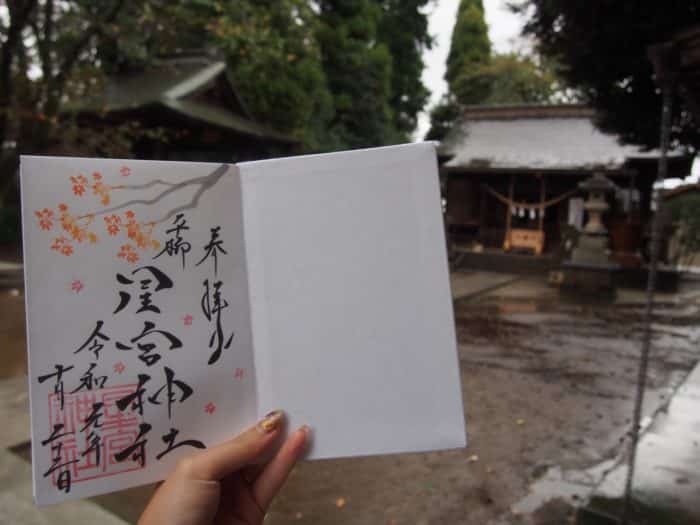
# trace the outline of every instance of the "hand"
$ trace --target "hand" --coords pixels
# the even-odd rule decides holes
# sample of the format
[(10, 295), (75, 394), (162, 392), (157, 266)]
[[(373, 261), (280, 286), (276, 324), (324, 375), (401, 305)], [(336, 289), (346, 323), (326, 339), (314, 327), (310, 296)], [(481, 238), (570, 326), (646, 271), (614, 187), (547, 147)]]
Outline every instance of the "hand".
[(245, 431), (234, 439), (181, 460), (175, 470), (156, 491), (139, 520), (139, 525), (194, 525), (215, 524), (260, 525), (267, 509), (301, 455), (308, 440), (309, 428), (305, 426), (291, 434), (267, 465), (252, 466), (270, 450), (279, 434), (284, 416), (282, 410), (270, 413), (255, 426)]

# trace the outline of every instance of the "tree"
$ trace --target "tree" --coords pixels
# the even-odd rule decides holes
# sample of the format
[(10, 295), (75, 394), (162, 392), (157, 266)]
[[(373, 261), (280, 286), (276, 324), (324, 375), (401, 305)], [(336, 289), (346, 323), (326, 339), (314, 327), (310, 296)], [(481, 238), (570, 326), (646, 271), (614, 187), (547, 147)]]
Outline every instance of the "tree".
[(278, 130), (286, 132), (300, 139), (309, 150), (323, 150), (329, 147), (326, 130), (332, 114), (332, 100), (322, 65), (320, 48), (316, 39), (318, 19), (307, 0), (247, 0), (227, 4), (218, 17), (208, 25), (215, 34), (215, 44), (226, 52), (234, 80), (250, 110), (257, 118)]
[[(450, 50), (447, 59), (445, 76), (450, 92), (455, 93), (459, 77), (470, 73), (474, 68), (488, 63), (491, 55), (491, 46), (488, 34), (488, 27), (485, 21), (482, 0), (461, 0), (458, 11), (452, 35)], [(486, 93), (475, 92), (471, 100), (459, 100), (464, 104), (479, 104)]]
[(112, 24), (124, 8), (125, 0), (77, 0), (62, 2), (51, 0), (13, 0), (8, 2), (6, 16), (0, 19), (0, 34), (2, 38), (0, 53), (0, 205), (3, 205), (16, 180), (17, 144), (21, 142), (24, 152), (41, 152), (46, 150), (53, 138), (60, 135), (58, 128), (58, 113), (62, 102), (76, 94), (84, 93), (92, 83), (75, 74), (93, 65), (95, 40), (112, 29)]
[(433, 41), (428, 32), (428, 20), (423, 8), (429, 4), (431, 0), (380, 0), (383, 10), (379, 23), (378, 38), (388, 49), (392, 58), (390, 104), (392, 112), (392, 125), (397, 135), (395, 141), (406, 141), (417, 126), (417, 117), (427, 102), (430, 93), (421, 80), (424, 64), (422, 56), (425, 49), (430, 49)]
[(320, 10), (317, 36), (320, 44), (323, 67), (333, 99), (334, 114), (328, 126), (328, 148), (354, 148), (380, 145), (388, 143), (393, 135), (390, 105), (392, 58), (389, 50), (385, 44), (377, 40), (377, 28), (381, 14), (380, 6), (372, 0), (322, 0), (317, 3)]
[(461, 106), (455, 101), (453, 96), (448, 93), (430, 110), (430, 118), (431, 126), (425, 137), (426, 140), (442, 141), (458, 121), (461, 114)]
[(431, 127), (426, 136), (426, 140), (442, 140), (457, 122), (461, 113), (460, 106), (481, 103), (488, 97), (489, 87), (481, 79), (474, 76), (477, 71), (490, 63), (491, 53), (491, 45), (488, 35), (488, 27), (485, 20), (482, 0), (461, 0), (459, 6), (451, 40), (451, 44), (447, 59), (445, 76), (448, 86), (448, 92), (430, 112)]
[[(660, 119), (660, 93), (654, 82), (652, 66), (647, 56), (648, 46), (670, 39), (675, 32), (700, 21), (700, 4), (695, 1), (676, 0), (667, 2), (611, 2), (607, 0), (593, 0), (583, 3), (564, 0), (525, 0), (513, 8), (529, 17), (523, 32), (536, 38), (541, 53), (556, 60), (560, 65), (559, 73), (571, 85), (580, 89), (585, 99), (597, 109), (600, 115), (598, 124), (605, 130), (617, 133), (624, 142), (658, 148)], [(675, 110), (671, 137), (673, 142), (695, 148), (700, 146), (698, 124), (686, 110)], [(673, 107), (683, 108), (683, 101), (677, 96)]]
[[(153, 60), (166, 55), (176, 55), (183, 52), (218, 52), (226, 58), (233, 81), (247, 108), (257, 120), (297, 138), (310, 150), (323, 149), (325, 140), (325, 128), (332, 112), (332, 102), (321, 63), (320, 50), (315, 35), (319, 20), (308, 0), (240, 0), (235, 2), (172, 0), (149, 0), (158, 3), (145, 10), (138, 21), (145, 31), (123, 35), (102, 47), (102, 63), (112, 71), (148, 67)], [(119, 23), (125, 28), (132, 22), (126, 17)]]
[(474, 69), (459, 76), (455, 84), (455, 94), (458, 101), (471, 100), (477, 97), (481, 98), (481, 102), (485, 104), (523, 104), (546, 103), (552, 100), (559, 84), (555, 75), (550, 69), (536, 62), (533, 58), (511, 53), (494, 55), (488, 63), (478, 65)]

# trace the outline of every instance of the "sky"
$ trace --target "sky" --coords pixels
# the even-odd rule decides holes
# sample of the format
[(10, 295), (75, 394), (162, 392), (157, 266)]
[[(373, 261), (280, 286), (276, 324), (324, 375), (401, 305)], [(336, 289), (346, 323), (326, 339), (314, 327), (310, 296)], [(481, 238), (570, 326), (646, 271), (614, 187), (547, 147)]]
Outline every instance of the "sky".
[[(452, 31), (455, 21), (459, 0), (437, 0), (429, 9), (429, 31), (435, 40), (433, 48), (425, 51), (424, 56), (426, 67), (422, 77), (424, 83), (432, 93), (428, 107), (434, 105), (442, 96), (445, 92), (447, 87), (443, 77), (445, 72), (445, 65), (450, 45)], [(524, 47), (524, 40), (519, 37), (523, 23), (521, 18), (508, 10), (505, 0), (484, 0), (485, 15), (487, 24), (489, 28), (489, 35), (494, 51), (501, 53), (518, 50)], [(422, 138), (429, 129), (429, 119), (427, 110), (420, 116), (416, 138)]]

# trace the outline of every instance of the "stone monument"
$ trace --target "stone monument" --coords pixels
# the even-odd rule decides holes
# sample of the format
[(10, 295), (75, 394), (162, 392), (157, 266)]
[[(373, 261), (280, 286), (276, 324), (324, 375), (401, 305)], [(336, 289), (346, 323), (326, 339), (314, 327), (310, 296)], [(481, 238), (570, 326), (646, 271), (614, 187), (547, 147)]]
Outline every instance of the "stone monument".
[(618, 269), (618, 265), (611, 262), (610, 258), (608, 233), (603, 221), (603, 215), (610, 209), (606, 197), (617, 189), (616, 185), (610, 180), (600, 173), (595, 174), (579, 184), (579, 188), (587, 193), (587, 198), (584, 204), (584, 208), (587, 213), (587, 221), (579, 237), (577, 246), (573, 250), (569, 261), (564, 262), (563, 267), (564, 272), (563, 285), (585, 291), (597, 293), (601, 291), (613, 291), (613, 274)]

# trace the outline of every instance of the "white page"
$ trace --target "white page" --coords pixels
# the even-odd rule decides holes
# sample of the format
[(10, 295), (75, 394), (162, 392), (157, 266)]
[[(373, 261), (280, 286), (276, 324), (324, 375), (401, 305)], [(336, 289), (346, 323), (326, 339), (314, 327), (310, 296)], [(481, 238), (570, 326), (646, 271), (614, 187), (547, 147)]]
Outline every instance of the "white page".
[(352, 152), (265, 161), (240, 164), (258, 391), (259, 415), (277, 407), (288, 411), (292, 426), (308, 423), (315, 430), (311, 458), (363, 455), (462, 447), (466, 442), (452, 306), (448, 275), (435, 150), (431, 144), (416, 144)]
[[(184, 440), (198, 440), (208, 446), (229, 438), (256, 419), (254, 362), (251, 350), (239, 183), (235, 165), (34, 157), (22, 157), (22, 187), (33, 461), (35, 498), (40, 504), (93, 495), (163, 479), (178, 459), (196, 449), (183, 445), (156, 459), (166, 448), (163, 436), (176, 429), (175, 445)], [(217, 325), (213, 307), (213, 287), (209, 292), (211, 322), (207, 319), (202, 304), (205, 282), (221, 281), (221, 299), (230, 305), (220, 311), (224, 340), (235, 334), (231, 344), (211, 366), (207, 363), (218, 346), (218, 337), (210, 349), (210, 338)], [(96, 448), (83, 458), (93, 426), (80, 433), (93, 402), (104, 402), (97, 435), (102, 443), (99, 463)], [(135, 442), (141, 422), (152, 426), (146, 435), (145, 464), (129, 459), (117, 463), (115, 455)], [(143, 416), (128, 407), (121, 413), (114, 402), (136, 389), (139, 373), (151, 376), (144, 386)], [(181, 404), (182, 391), (173, 386), (174, 400), (169, 418), (165, 390), (157, 391), (166, 384), (166, 366), (193, 391)], [(180, 230), (181, 243), (190, 243), (183, 270), (182, 245), (153, 259), (176, 234), (172, 229), (180, 207), (189, 230)], [(226, 254), (218, 252), (218, 276), (214, 276), (212, 256), (199, 265), (214, 226), (221, 226), (220, 235)], [(129, 341), (144, 330), (146, 320), (179, 339), (183, 346), (171, 350), (165, 337), (153, 333), (134, 343)], [(63, 374), (64, 402), (62, 411), (57, 401), (55, 376), (39, 384), (38, 377), (55, 372), (55, 364), (74, 367)], [(95, 353), (88, 347), (75, 354), (102, 319), (103, 348)], [(154, 266), (171, 278), (174, 287), (153, 291), (156, 280), (150, 270), (133, 271), (144, 266)], [(140, 311), (141, 279), (150, 279), (151, 302), (162, 311)], [(107, 376), (103, 389), (94, 383), (74, 393), (92, 362), (94, 378)], [(72, 233), (86, 237), (79, 243), (62, 226), (64, 213), (76, 217), (81, 228)], [(136, 345), (149, 342), (158, 346), (145, 353), (162, 355), (160, 360), (148, 367)], [(56, 422), (75, 433), (44, 444)], [(79, 460), (45, 475), (53, 466), (51, 446), (60, 447), (58, 464)], [(105, 218), (116, 215), (121, 222), (110, 236)], [(151, 236), (141, 237), (143, 248), (137, 247), (138, 233), (148, 232), (150, 222), (155, 222)], [(131, 295), (129, 303), (117, 313), (122, 291)], [(71, 476), (70, 493), (57, 486)], [(118, 283), (117, 274), (133, 281), (132, 285)], [(116, 349), (116, 341), (132, 346), (131, 350)], [(127, 223), (131, 220), (141, 224), (138, 231)], [(131, 262), (117, 254), (133, 253)], [(134, 248), (124, 253), (125, 244)]]

